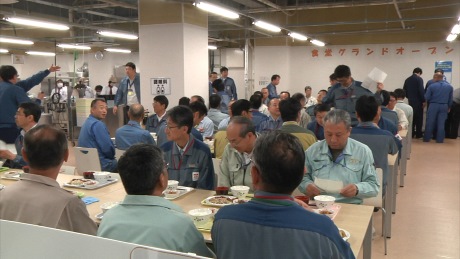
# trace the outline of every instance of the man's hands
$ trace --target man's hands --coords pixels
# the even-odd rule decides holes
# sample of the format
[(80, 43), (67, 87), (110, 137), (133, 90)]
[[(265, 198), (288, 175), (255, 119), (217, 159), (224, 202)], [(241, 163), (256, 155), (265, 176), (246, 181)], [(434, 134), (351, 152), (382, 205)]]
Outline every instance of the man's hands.
[(16, 157), (17, 156), (8, 150), (0, 150), (0, 158), (5, 159), (14, 160)]
[(341, 195), (347, 197), (352, 197), (356, 196), (356, 194), (357, 190), (358, 190), (356, 185), (354, 184), (349, 184), (345, 186), (340, 192)]
[(61, 71), (60, 70), (61, 67), (59, 66), (55, 66), (52, 64), (48, 70), (51, 72)]
[(315, 196), (320, 195), (320, 191), (318, 187), (316, 185), (312, 183), (313, 184), (309, 184), (306, 189), (306, 195), (310, 197), (314, 197)]
[(115, 106), (113, 106), (113, 114), (116, 115), (117, 113), (118, 108), (115, 104)]

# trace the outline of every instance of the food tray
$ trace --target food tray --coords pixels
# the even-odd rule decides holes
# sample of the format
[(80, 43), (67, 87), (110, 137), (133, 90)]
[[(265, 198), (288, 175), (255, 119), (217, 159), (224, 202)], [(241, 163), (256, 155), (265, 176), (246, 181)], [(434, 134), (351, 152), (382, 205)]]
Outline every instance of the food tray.
[[(118, 179), (114, 178), (111, 178), (104, 181), (97, 181), (96, 180), (97, 184), (91, 185), (73, 185), (66, 183), (63, 184), (64, 187), (75, 188), (81, 189), (92, 190), (100, 188), (118, 182)], [(79, 179), (77, 178), (76, 178), (74, 179)]]
[[(195, 189), (191, 187), (179, 186), (178, 185), (177, 189), (179, 192), (178, 196), (174, 197), (164, 197), (165, 199), (170, 200), (174, 200), (194, 190)], [(167, 190), (166, 190), (163, 193), (164, 195)]]
[(18, 180), (20, 179), (20, 175), (24, 173), (21, 171), (9, 171), (4, 173), (3, 174), (1, 178), (3, 179), (10, 180)]
[[(219, 207), (223, 207), (229, 205), (235, 204), (244, 203), (249, 201), (249, 199), (242, 199), (241, 201), (237, 198), (233, 196), (223, 195), (217, 195), (215, 196), (211, 196), (201, 201), (201, 204), (206, 206)], [(228, 203), (213, 203), (212, 200), (214, 199), (217, 198), (226, 199)]]

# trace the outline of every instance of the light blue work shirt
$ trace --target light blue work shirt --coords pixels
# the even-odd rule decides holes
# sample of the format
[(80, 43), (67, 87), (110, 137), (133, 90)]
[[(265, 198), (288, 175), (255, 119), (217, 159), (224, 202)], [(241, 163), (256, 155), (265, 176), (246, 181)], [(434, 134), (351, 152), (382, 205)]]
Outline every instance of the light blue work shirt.
[(343, 186), (350, 184), (355, 184), (359, 191), (358, 195), (354, 197), (345, 197), (338, 193), (321, 193), (336, 197), (336, 202), (346, 203), (361, 204), (363, 198), (374, 197), (378, 194), (380, 184), (377, 178), (372, 151), (365, 145), (348, 137), (347, 143), (342, 152), (335, 161), (325, 140), (318, 142), (309, 147), (306, 152), (306, 159), (305, 163), (307, 171), (298, 189), (304, 194), (308, 185), (314, 183), (314, 178), (326, 179), (343, 182)]
[(136, 121), (130, 120), (127, 124), (121, 127), (116, 130), (116, 136), (115, 140), (116, 142), (116, 148), (123, 150), (128, 149), (132, 145), (141, 143), (157, 145), (154, 140), (149, 131), (142, 129), (141, 125)]
[(187, 253), (188, 252), (207, 257), (214, 257), (213, 253), (207, 248), (202, 235), (197, 229), (189, 216), (185, 214), (179, 206), (159, 196), (139, 195), (127, 195), (122, 202), (105, 213), (98, 230), (97, 235), (101, 237), (143, 245)]

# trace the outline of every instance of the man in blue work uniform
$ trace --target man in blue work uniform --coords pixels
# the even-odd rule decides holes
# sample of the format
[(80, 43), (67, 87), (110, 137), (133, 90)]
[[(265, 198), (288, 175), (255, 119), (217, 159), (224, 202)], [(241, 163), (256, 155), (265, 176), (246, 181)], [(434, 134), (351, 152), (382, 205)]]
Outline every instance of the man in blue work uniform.
[(421, 68), (418, 67), (413, 70), (413, 74), (405, 80), (403, 88), (409, 101), (409, 105), (413, 108), (413, 114), (412, 135), (416, 138), (422, 138), (423, 134), (422, 135), (423, 117), (423, 109), (426, 104), (424, 94), (423, 83), (423, 79), (421, 78), (422, 72)]
[(445, 123), (449, 110), (452, 105), (453, 97), (453, 87), (445, 81), (443, 79), (443, 75), (440, 73), (436, 73), (433, 78), (436, 82), (430, 85), (425, 95), (426, 100), (430, 103), (427, 113), (427, 118), (424, 138), (424, 142), (429, 142), (432, 136), (434, 127), (437, 129), (436, 138), (436, 143), (443, 143), (445, 136)]
[(222, 67), (220, 70), (221, 75), (221, 79), (224, 83), (225, 87), (225, 91), (230, 98), (230, 100), (238, 100), (236, 86), (234, 81), (232, 78), (228, 77), (228, 68), (226, 67)]
[(271, 83), (266, 87), (269, 93), (268, 95), (268, 99), (270, 99), (270, 100), (274, 98), (280, 98), (277, 92), (276, 86), (279, 84), (280, 80), (280, 76), (276, 74), (271, 76)]
[(118, 109), (118, 105), (125, 105), (123, 112), (124, 112), (124, 125), (128, 122), (129, 118), (127, 113), (130, 105), (140, 103), (141, 101), (140, 81), (140, 77), (139, 73), (136, 73), (136, 66), (133, 62), (128, 62), (125, 66), (126, 77), (122, 79), (119, 85), (114, 101), (113, 113), (116, 114)]
[(361, 86), (362, 82), (354, 80), (351, 76), (351, 71), (349, 67), (345, 65), (340, 65), (335, 68), (334, 74), (337, 78), (338, 83), (331, 87), (328, 91), (326, 97), (322, 98), (322, 103), (328, 104), (337, 109), (345, 110), (350, 114), (352, 126), (356, 126), (358, 123), (356, 116), (355, 108), (356, 100), (360, 97), (364, 95), (375, 95), (376, 99), (380, 99), (380, 92), (384, 87), (382, 83), (377, 83), (377, 92), (373, 93), (367, 89)]
[(193, 114), (191, 108), (184, 106), (176, 106), (167, 112), (168, 118), (165, 130), (169, 142), (164, 143), (161, 148), (164, 152), (165, 161), (169, 164), (168, 171), (170, 180), (175, 180), (179, 181), (179, 185), (184, 186), (202, 189), (206, 189), (210, 190), (214, 189), (214, 169), (210, 150), (208, 146), (202, 142), (197, 140), (190, 134), (193, 126)]

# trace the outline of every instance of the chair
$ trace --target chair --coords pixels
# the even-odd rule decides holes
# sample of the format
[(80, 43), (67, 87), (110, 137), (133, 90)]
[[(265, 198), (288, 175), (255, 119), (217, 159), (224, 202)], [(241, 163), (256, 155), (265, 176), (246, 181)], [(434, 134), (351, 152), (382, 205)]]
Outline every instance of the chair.
[(97, 149), (95, 148), (74, 147), (75, 162), (77, 171), (80, 176), (84, 173), (82, 172), (91, 171), (101, 171), (101, 166)]
[(379, 191), (376, 197), (374, 197), (363, 199), (363, 205), (373, 206), (381, 209), (382, 211), (382, 234), (384, 238), (384, 247), (385, 255), (387, 255), (387, 246), (386, 227), (385, 220), (387, 216), (387, 214), (384, 208), (384, 203), (383, 190), (383, 170), (380, 168), (376, 168), (376, 173), (379, 180), (381, 184), (380, 185)]
[(117, 149), (116, 147), (115, 152), (115, 157), (118, 161), (119, 160), (121, 156), (125, 153), (125, 150)]
[(218, 178), (220, 177), (221, 173), (220, 165), (221, 163), (221, 159), (216, 158), (212, 158), (213, 162), (214, 172), (215, 173), (214, 178), (214, 188), (217, 187), (218, 183), (219, 183)]

